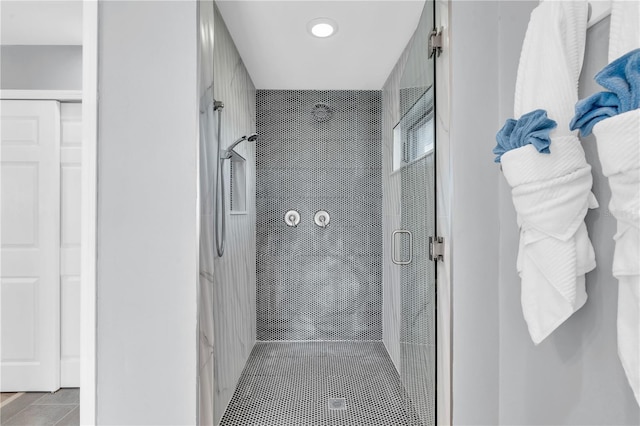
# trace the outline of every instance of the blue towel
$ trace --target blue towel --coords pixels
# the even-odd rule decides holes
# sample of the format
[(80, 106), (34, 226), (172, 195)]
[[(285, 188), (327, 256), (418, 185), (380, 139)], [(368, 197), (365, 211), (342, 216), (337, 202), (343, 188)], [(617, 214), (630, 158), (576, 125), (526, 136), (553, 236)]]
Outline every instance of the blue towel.
[(519, 120), (508, 119), (503, 127), (496, 135), (497, 146), (493, 149), (493, 153), (497, 155), (494, 161), (499, 163), (503, 154), (509, 151), (532, 143), (539, 153), (550, 154), (549, 146), (551, 142), (550, 135), (551, 130), (558, 126), (554, 120), (548, 118), (546, 111), (539, 109), (523, 115)]
[(600, 121), (612, 116), (640, 108), (640, 49), (635, 49), (612, 62), (595, 76), (595, 81), (609, 91), (605, 92), (600, 92), (578, 102), (575, 108), (576, 113), (570, 124), (570, 130), (580, 129), (581, 136), (588, 136), (591, 132), (594, 125)]
[(620, 113), (626, 112), (640, 108), (640, 49), (635, 49), (607, 65), (602, 71), (595, 76), (595, 81), (603, 87), (617, 95), (621, 106)]
[(579, 101), (576, 105), (576, 114), (570, 124), (570, 130), (580, 129), (581, 136), (588, 136), (591, 132), (595, 124), (602, 120), (616, 115), (620, 113), (621, 108), (618, 96), (611, 92), (599, 92), (589, 97)]

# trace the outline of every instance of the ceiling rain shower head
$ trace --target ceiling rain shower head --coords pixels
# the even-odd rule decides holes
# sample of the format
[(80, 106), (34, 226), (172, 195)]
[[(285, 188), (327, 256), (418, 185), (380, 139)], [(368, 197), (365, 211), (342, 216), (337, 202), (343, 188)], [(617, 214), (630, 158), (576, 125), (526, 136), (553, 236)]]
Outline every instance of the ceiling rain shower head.
[(321, 122), (325, 122), (330, 120), (333, 116), (333, 109), (328, 105), (324, 103), (316, 103), (312, 110), (312, 114), (316, 121), (320, 123)]

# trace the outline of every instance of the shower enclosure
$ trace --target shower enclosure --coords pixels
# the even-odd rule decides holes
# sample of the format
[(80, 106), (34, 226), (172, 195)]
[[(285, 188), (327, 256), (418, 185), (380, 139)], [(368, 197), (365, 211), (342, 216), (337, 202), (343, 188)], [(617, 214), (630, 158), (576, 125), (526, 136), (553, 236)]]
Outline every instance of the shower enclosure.
[[(201, 217), (200, 366), (200, 423), (227, 425), (432, 425), (436, 423), (435, 401), (436, 387), (435, 266), (429, 255), (429, 242), (435, 235), (434, 62), (426, 48), (434, 19), (434, 6), (431, 0), (425, 6), (417, 30), (382, 90), (255, 90), (243, 66), (218, 10), (213, 6), (215, 37), (213, 64), (215, 79), (201, 112)], [(246, 175), (234, 176), (233, 168), (213, 158), (255, 127), (255, 144), (240, 144)], [(223, 258), (216, 249), (215, 209), (225, 216), (230, 229)], [(244, 213), (228, 207), (233, 201), (233, 182), (245, 184), (246, 206)], [(226, 203), (215, 194), (213, 177), (227, 183)], [(224, 101), (224, 112), (213, 114), (214, 101)], [(223, 131), (214, 133), (220, 123)]]

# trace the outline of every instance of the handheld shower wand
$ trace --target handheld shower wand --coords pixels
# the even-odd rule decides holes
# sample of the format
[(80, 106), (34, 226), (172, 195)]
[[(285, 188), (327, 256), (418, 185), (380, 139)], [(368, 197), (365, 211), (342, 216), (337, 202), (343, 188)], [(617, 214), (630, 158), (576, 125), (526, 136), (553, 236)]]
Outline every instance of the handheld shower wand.
[[(224, 161), (233, 157), (235, 153), (234, 148), (240, 143), (246, 140), (252, 142), (257, 141), (257, 133), (252, 133), (247, 136), (245, 135), (234, 141), (226, 150), (218, 149), (218, 159), (215, 188), (216, 194), (216, 202), (214, 218), (215, 238), (218, 257), (222, 257), (224, 253), (226, 234), (226, 200), (223, 167)], [(218, 146), (220, 143), (220, 132), (218, 132)], [(220, 221), (221, 229), (217, 228)]]
[(235, 141), (226, 149), (222, 151), (221, 150), (221, 155), (222, 159), (226, 159), (231, 158), (233, 152), (235, 147), (242, 142), (246, 140), (249, 142), (253, 142), (257, 139), (257, 135), (256, 133), (252, 133), (247, 136), (242, 136)]

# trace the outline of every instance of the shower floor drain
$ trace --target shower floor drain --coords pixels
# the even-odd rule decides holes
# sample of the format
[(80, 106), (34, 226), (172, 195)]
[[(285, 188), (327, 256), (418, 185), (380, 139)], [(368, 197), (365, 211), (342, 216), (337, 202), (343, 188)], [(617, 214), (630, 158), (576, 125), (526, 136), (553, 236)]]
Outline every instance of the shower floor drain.
[(328, 401), (328, 406), (329, 410), (345, 410), (347, 409), (346, 402), (346, 398), (329, 398)]

